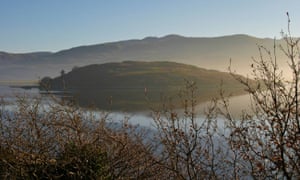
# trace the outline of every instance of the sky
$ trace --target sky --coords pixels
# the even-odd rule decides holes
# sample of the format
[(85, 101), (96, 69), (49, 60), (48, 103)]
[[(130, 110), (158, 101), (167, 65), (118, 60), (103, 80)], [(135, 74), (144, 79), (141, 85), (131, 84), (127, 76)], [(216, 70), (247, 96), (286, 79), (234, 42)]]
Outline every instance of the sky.
[(0, 51), (19, 53), (39, 51), (49, 51), (56, 52), (61, 50), (83, 45), (98, 44), (108, 42), (132, 39), (141, 39), (150, 36), (154, 36), (161, 37), (170, 34), (176, 34), (191, 37), (212, 37), (236, 34), (246, 34), (262, 38), (281, 38), (280, 34), (281, 30), (286, 31), (287, 27), (287, 19), (286, 12), (289, 12), (291, 19), (291, 29), (294, 36), (300, 37), (300, 0), (0, 0)]

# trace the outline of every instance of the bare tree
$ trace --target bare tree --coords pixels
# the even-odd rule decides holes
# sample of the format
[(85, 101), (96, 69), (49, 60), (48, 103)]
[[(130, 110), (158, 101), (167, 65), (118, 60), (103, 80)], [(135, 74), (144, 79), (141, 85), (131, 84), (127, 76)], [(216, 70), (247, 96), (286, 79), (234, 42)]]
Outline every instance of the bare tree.
[[(239, 162), (239, 169), (256, 179), (300, 179), (300, 149), (299, 98), (299, 76), (300, 70), (299, 57), (299, 39), (292, 37), (290, 31), (290, 19), (288, 15), (288, 33), (283, 35), (286, 45), (286, 47), (276, 45), (274, 40), (274, 49), (271, 51), (260, 45), (259, 48), (260, 57), (254, 60), (252, 67), (253, 71), (253, 76), (257, 82), (256, 84), (250, 83), (246, 80), (239, 78), (232, 73), (240, 83), (244, 84), (246, 91), (250, 94), (252, 101), (252, 110), (244, 113), (239, 119), (233, 118), (227, 109), (228, 105), (227, 101), (223, 100), (223, 106), (221, 113), (226, 119), (231, 132), (228, 139), (233, 151), (238, 156)], [(283, 51), (289, 60), (290, 69), (294, 75), (292, 79), (284, 79), (282, 72), (278, 66), (276, 53), (277, 49)]]
[(166, 102), (157, 110), (153, 110), (153, 117), (157, 131), (155, 140), (159, 142), (158, 163), (166, 174), (169, 177), (173, 179), (221, 179), (225, 177), (232, 178), (231, 173), (228, 174), (228, 171), (232, 171), (232, 168), (227, 168), (225, 161), (228, 153), (224, 145), (223, 137), (219, 133), (216, 116), (214, 112), (216, 103), (214, 101), (207, 109), (206, 116), (200, 117), (196, 109), (197, 101), (196, 101), (199, 94), (195, 82), (190, 81), (186, 81), (186, 87), (180, 92), (179, 97), (182, 104), (183, 110), (175, 109), (179, 105), (174, 106), (171, 100), (166, 99)]

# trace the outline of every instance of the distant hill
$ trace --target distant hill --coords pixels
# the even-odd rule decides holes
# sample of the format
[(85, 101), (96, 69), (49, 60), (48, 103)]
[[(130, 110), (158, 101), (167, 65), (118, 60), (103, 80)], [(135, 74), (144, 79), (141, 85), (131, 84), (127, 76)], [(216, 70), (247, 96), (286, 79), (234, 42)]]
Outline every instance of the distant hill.
[[(139, 40), (131, 40), (76, 47), (54, 53), (36, 53), (22, 54), (0, 53), (0, 80), (38, 79), (39, 77), (48, 76), (54, 77), (58, 75), (61, 70), (69, 71), (75, 66), (83, 66), (91, 64), (98, 64), (111, 62), (134, 61), (169, 61), (194, 65), (208, 69), (213, 69), (226, 72), (229, 65), (229, 60), (232, 59), (233, 69), (237, 69), (237, 73), (245, 75), (249, 72), (249, 68), (252, 61), (251, 56), (258, 57), (259, 55), (257, 48), (257, 44), (261, 44), (271, 49), (273, 48), (273, 39), (262, 39), (253, 37), (246, 35), (235, 35), (209, 38), (185, 37), (177, 35), (168, 35), (163, 37), (149, 37)], [(280, 52), (278, 58), (280, 67), (287, 67), (286, 60)], [(283, 41), (279, 40), (275, 42), (280, 45)]]
[(32, 61), (37, 61), (41, 58), (44, 58), (49, 56), (53, 53), (49, 52), (38, 52), (30, 53), (16, 54), (12, 53), (0, 52), (0, 63), (3, 64), (25, 64)]
[[(0, 52), (0, 82), (3, 81), (7, 81), (7, 82), (11, 81), (15, 82), (16, 81), (20, 81), (24, 80), (27, 81), (38, 80), (38, 77), (43, 75), (45, 71), (47, 73), (46, 74), (51, 72), (46, 70), (46, 64), (44, 64), (42, 60), (48, 57), (53, 53), (49, 52), (41, 52), (25, 53), (19, 54), (21, 53), (14, 53)], [(57, 68), (57, 66), (54, 67)]]
[(205, 101), (217, 96), (222, 82), (226, 92), (236, 94), (240, 94), (244, 93), (242, 86), (227, 73), (214, 70), (209, 70), (190, 65), (171, 62), (144, 62), (126, 61), (121, 63), (117, 63), (95, 64), (73, 69), (72, 71), (52, 79), (50, 78), (45, 78), (40, 82), (43, 87), (47, 86), (48, 90), (64, 90), (68, 92), (73, 92), (80, 105), (87, 106), (93, 104), (100, 108), (104, 109), (108, 109), (108, 102), (112, 100), (112, 109), (124, 109), (128, 110), (137, 109), (146, 109), (147, 107), (145, 92), (152, 103), (157, 104), (160, 100), (162, 94), (173, 97), (185, 86), (185, 79), (196, 82), (200, 93), (199, 101)]

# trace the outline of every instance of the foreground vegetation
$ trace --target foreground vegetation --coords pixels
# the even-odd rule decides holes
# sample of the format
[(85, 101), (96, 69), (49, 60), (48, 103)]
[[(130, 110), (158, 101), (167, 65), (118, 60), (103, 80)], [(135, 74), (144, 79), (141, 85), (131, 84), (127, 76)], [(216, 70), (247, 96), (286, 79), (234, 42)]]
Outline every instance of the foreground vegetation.
[[(237, 81), (243, 84), (252, 99), (252, 108), (244, 112), (240, 117), (236, 118), (231, 115), (229, 103), (222, 90), (219, 99), (212, 100), (211, 105), (207, 107), (206, 116), (200, 122), (195, 108), (199, 92), (195, 83), (187, 81), (177, 101), (167, 100), (157, 109), (152, 109), (152, 115), (155, 129), (151, 130), (129, 124), (126, 118), (119, 124), (110, 123), (109, 115), (105, 113), (98, 115), (90, 111), (85, 111), (64, 101), (50, 102), (46, 104), (39, 99), (32, 100), (22, 97), (18, 98), (15, 111), (10, 111), (3, 102), (0, 114), (0, 175), (2, 179), (146, 179), (300, 179), (300, 154), (299, 83), (300, 73), (298, 39), (292, 38), (289, 33), (283, 36), (287, 46), (279, 47), (289, 58), (290, 69), (293, 73), (293, 79), (289, 80), (283, 79), (277, 63), (275, 45), (273, 53), (259, 45), (260, 58), (254, 59), (253, 70), (253, 76), (259, 81), (254, 85), (247, 80), (233, 74)], [(183, 108), (182, 112), (177, 111), (172, 102), (180, 102)]]

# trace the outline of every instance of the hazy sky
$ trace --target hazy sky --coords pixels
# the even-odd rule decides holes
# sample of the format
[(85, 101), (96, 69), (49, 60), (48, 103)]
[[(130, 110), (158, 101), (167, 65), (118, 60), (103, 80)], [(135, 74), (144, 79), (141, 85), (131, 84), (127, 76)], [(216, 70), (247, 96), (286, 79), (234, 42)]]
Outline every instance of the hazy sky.
[(259, 37), (280, 37), (280, 31), (286, 29), (287, 21), (285, 13), (289, 11), (292, 21), (292, 28), (294, 36), (300, 36), (300, 0), (0, 0), (0, 51), (17, 52), (44, 51), (56, 51), (81, 45), (86, 45), (114, 41), (132, 39), (139, 39), (149, 36), (164, 36), (168, 34), (178, 34), (186, 36), (205, 37), (219, 36), (233, 34), (247, 34)]

